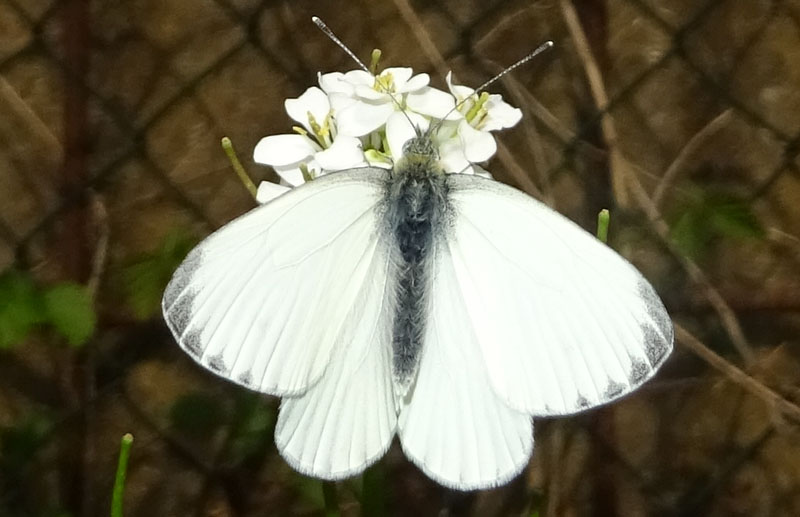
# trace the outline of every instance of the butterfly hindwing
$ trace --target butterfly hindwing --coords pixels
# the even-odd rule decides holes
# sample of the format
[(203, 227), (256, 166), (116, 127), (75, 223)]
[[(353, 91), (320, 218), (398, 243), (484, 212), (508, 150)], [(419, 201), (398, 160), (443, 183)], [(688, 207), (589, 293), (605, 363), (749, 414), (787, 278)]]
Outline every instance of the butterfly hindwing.
[(370, 269), (346, 321), (351, 328), (343, 329), (342, 335), (348, 337), (339, 343), (321, 380), (300, 396), (283, 397), (275, 435), (277, 447), (284, 457), (297, 471), (325, 479), (339, 479), (359, 473), (382, 456), (390, 445), (395, 432), (397, 419), (395, 410), (391, 369), (391, 322), (394, 310), (393, 301), (394, 280), (389, 273), (388, 249), (384, 240), (378, 239), (362, 259), (370, 264)]
[(533, 430), (530, 416), (509, 407), (492, 389), (477, 340), (462, 296), (447, 242), (440, 238), (434, 246), (435, 254), (431, 261), (432, 275), (428, 317), (417, 377), (401, 410), (398, 431), (403, 450), (414, 463), (430, 477), (443, 485), (460, 490), (480, 489), (500, 485), (517, 475), (527, 463), (533, 447)]
[(509, 406), (533, 415), (568, 414), (621, 397), (651, 377), (668, 355), (673, 345), (673, 329), (668, 315), (651, 286), (633, 266), (582, 228), (516, 189), (477, 176), (453, 174), (447, 176), (450, 223), (444, 238), (449, 242), (456, 279), (466, 305), (464, 323), (474, 329), (494, 392)]

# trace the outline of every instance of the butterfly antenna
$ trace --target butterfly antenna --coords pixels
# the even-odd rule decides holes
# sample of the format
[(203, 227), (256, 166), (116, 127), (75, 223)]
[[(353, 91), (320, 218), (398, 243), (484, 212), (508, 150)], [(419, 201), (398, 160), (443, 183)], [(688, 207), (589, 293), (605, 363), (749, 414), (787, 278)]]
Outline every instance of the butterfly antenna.
[(542, 44), (529, 54), (510, 66), (509, 66), (492, 78), (481, 85), (475, 90), (474, 94), (478, 94), (483, 91), (489, 86), (503, 77), (529, 61), (538, 55), (554, 46), (553, 41), (549, 40)]
[(489, 86), (521, 66), (525, 64), (541, 53), (551, 48), (555, 45), (551, 39), (543, 43), (530, 53), (513, 64), (507, 67), (499, 73), (481, 85), (470, 95), (456, 104), (436, 125), (432, 127), (432, 130), (438, 130), (441, 125), (450, 114), (457, 110), (466, 102), (474, 96), (478, 95), (482, 92)]
[[(350, 48), (346, 46), (322, 20), (316, 16), (312, 16), (313, 23), (337, 45), (364, 71), (368, 73), (377, 80), (375, 75), (356, 55)], [(394, 102), (405, 117), (418, 136), (421, 136), (419, 129), (413, 122), (408, 115), (403, 105), (392, 92), (388, 91), (383, 85), (376, 83)]]
[(355, 54), (352, 50), (344, 44), (322, 20), (318, 16), (313, 16), (312, 19), (313, 23), (323, 32), (349, 56), (352, 60), (356, 62), (361, 69), (373, 75), (369, 69)]

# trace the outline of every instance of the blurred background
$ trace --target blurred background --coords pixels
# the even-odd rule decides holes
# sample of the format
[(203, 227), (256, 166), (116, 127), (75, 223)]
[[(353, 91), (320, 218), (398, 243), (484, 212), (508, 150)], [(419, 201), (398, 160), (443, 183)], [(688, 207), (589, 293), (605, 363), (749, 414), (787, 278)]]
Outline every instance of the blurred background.
[(433, 0), (360, 0), (329, 2), (274, 0), (0, 0), (0, 516), (108, 516), (121, 435), (134, 433), (124, 505), (126, 516), (185, 516), (334, 515), (319, 482), (294, 473), (277, 455), (272, 435), (278, 401), (229, 385), (199, 368), (176, 346), (161, 319), (159, 304), (163, 287), (186, 252), (202, 237), (255, 205), (220, 150), (220, 138), (229, 135), (255, 180), (276, 180), (273, 171), (252, 163), (252, 148), (261, 137), (291, 129), (282, 102), (316, 83), (316, 72), (353, 70), (354, 64), (309, 21), (320, 15), (362, 59), (381, 47), (384, 66), (408, 66), (431, 74), (433, 85), (445, 89), (444, 76), (452, 68), (461, 84), (478, 85), (549, 38), (556, 47), (490, 88), (524, 111), (522, 124), (499, 135), (501, 148), (488, 167), (496, 177), (548, 203), (593, 233), (599, 209), (611, 209), (610, 245), (634, 262), (658, 289), (677, 325), (677, 349), (655, 380), (622, 401), (572, 417), (536, 421), (536, 450), (526, 472), (506, 487), (467, 495), (438, 487), (410, 464), (397, 446), (363, 477), (328, 487), (343, 515), (745, 516), (800, 516), (800, 97), (800, 3), (796, 0)]

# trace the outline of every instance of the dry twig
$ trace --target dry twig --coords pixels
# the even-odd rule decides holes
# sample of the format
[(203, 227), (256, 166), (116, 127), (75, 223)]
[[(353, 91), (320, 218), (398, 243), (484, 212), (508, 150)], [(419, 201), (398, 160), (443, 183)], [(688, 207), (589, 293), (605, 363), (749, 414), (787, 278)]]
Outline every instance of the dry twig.
[(616, 127), (613, 119), (608, 111), (609, 101), (603, 81), (599, 66), (591, 51), (588, 39), (582, 27), (574, 6), (570, 0), (560, 0), (560, 5), (565, 22), (585, 72), (596, 107), (602, 113), (601, 124), (603, 138), (609, 153), (608, 164), (613, 195), (618, 205), (625, 207), (629, 206), (628, 180), (631, 175), (630, 170), (630, 164), (618, 148)]
[(412, 8), (408, 0), (394, 0), (395, 5), (403, 19), (413, 33), (426, 56), (436, 69), (440, 77), (445, 77), (449, 70), (449, 66), (441, 53), (425, 28), (423, 22)]
[(680, 173), (685, 170), (688, 162), (694, 155), (706, 142), (711, 137), (728, 124), (733, 114), (733, 109), (728, 109), (713, 119), (694, 135), (681, 150), (677, 156), (663, 174), (660, 181), (653, 194), (652, 199), (654, 206), (660, 209), (663, 201), (668, 190)]
[(710, 349), (686, 329), (675, 323), (676, 337), (680, 342), (708, 364), (721, 373), (727, 378), (738, 385), (747, 392), (763, 401), (783, 415), (800, 424), (800, 407), (789, 401), (779, 394), (759, 381), (755, 379)]

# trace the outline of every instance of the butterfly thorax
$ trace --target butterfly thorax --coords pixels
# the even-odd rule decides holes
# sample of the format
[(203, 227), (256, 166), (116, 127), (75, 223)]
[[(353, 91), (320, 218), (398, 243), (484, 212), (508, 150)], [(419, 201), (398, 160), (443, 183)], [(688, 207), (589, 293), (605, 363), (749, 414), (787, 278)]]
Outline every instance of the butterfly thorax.
[(415, 378), (426, 326), (427, 296), (434, 237), (441, 223), (446, 207), (446, 185), (435, 152), (410, 153), (407, 145), (405, 156), (394, 169), (387, 194), (387, 222), (394, 241), (394, 263), (398, 269), (395, 298), (396, 302), (393, 327), (393, 375), (398, 394), (403, 396)]

